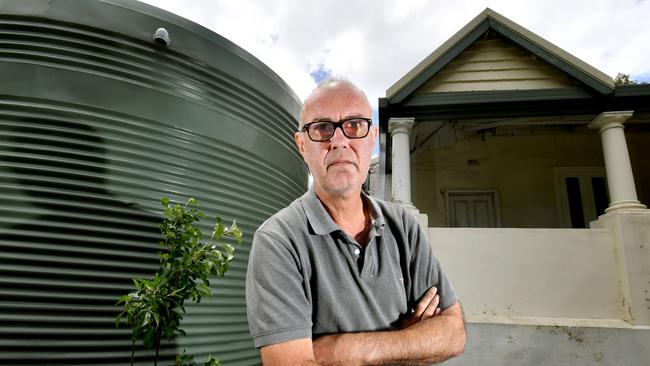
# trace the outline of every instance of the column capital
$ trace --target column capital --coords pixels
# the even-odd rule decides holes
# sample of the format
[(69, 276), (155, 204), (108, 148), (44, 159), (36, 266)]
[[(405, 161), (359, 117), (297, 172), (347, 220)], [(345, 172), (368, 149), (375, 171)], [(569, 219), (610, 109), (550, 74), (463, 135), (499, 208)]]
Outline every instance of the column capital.
[(587, 125), (591, 129), (599, 129), (600, 133), (610, 128), (616, 127), (623, 128), (623, 124), (633, 115), (634, 111), (607, 111), (609, 112), (604, 112), (599, 115), (591, 122)]
[(390, 118), (388, 124), (388, 130), (389, 134), (393, 135), (399, 133), (403, 133), (410, 134), (414, 124), (416, 118), (410, 117), (405, 118)]

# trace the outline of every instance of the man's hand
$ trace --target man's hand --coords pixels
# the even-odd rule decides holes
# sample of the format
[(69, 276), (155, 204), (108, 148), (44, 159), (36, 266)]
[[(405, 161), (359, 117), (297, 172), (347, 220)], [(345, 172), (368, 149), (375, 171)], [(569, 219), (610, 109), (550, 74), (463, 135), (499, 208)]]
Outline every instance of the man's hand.
[(420, 299), (413, 312), (404, 315), (400, 320), (400, 329), (405, 329), (421, 321), (435, 316), (441, 314), (441, 309), (438, 307), (439, 303), (439, 297), (436, 287), (430, 287)]

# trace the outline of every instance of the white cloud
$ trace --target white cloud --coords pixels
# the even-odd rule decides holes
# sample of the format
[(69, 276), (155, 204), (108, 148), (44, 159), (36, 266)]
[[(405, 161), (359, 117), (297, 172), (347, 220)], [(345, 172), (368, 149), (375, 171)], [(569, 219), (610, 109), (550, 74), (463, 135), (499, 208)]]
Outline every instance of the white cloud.
[(306, 0), (266, 1), (148, 0), (146, 1), (196, 22), (231, 40), (261, 60), (277, 73), (304, 99), (316, 84), (309, 74), (321, 66), (335, 74), (341, 74), (358, 83), (376, 106), (377, 98), (384, 96), (386, 89), (488, 6), (609, 75), (613, 76), (619, 71), (636, 75), (650, 75), (650, 29), (647, 24), (650, 13), (650, 1), (620, 0), (539, 0), (535, 1), (495, 0), (486, 1), (456, 0), (452, 2), (417, 0), (379, 0), (375, 1), (347, 0), (314, 1)]

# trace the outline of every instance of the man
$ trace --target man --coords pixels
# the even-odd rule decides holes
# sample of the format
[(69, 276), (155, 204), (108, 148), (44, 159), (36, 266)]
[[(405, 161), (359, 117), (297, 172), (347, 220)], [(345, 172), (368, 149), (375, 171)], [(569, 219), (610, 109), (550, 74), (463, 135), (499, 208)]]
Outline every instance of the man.
[(248, 317), (251, 333), (265, 365), (329, 365), (428, 364), (438, 362), (461, 353), (465, 342), (465, 331), (461, 309), (453, 289), (440, 269), (424, 233), (413, 215), (401, 207), (368, 197), (360, 191), (369, 169), (372, 149), (378, 130), (371, 122), (371, 107), (364, 93), (350, 82), (339, 78), (332, 78), (320, 84), (306, 100), (301, 112), (299, 131), (295, 133), (295, 142), (313, 177), (313, 187), (303, 196), (262, 224), (255, 234), (248, 267), (246, 290)]

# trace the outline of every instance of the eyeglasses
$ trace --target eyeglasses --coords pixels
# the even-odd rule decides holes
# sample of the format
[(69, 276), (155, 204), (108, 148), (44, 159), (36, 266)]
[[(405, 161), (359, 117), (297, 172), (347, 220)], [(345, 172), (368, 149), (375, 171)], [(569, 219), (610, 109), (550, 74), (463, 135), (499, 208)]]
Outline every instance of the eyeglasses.
[(353, 117), (351, 118), (343, 119), (337, 122), (329, 121), (317, 121), (305, 124), (301, 127), (301, 132), (307, 132), (311, 140), (315, 142), (322, 142), (327, 141), (332, 138), (337, 128), (340, 128), (345, 136), (350, 139), (358, 139), (366, 137), (368, 134), (373, 120), (369, 118)]

